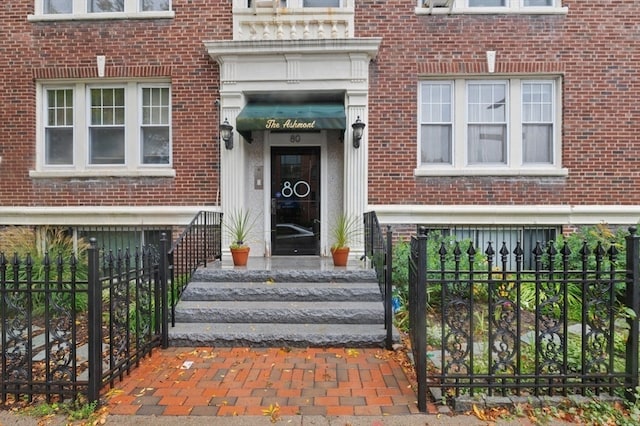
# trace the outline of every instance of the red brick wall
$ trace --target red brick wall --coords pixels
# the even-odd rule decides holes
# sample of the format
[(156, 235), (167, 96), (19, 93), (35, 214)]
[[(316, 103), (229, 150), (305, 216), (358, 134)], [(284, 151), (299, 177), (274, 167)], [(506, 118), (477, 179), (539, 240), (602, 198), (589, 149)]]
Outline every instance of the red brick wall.
[[(569, 15), (551, 16), (484, 15), (472, 16), (451, 15), (415, 16), (413, 0), (356, 0), (356, 37), (383, 37), (380, 53), (370, 67), (371, 87), (368, 123), (369, 159), (369, 203), (377, 204), (640, 204), (639, 109), (636, 105), (640, 91), (638, 73), (640, 57), (636, 0), (597, 1), (565, 0)], [(27, 22), (27, 15), (33, 12), (33, 0), (14, 0), (0, 5), (0, 69), (3, 73), (0, 82), (0, 206), (215, 204), (219, 185), (217, 124), (220, 120), (214, 102), (218, 95), (219, 75), (217, 66), (207, 55), (202, 40), (232, 39), (230, 2), (173, 0), (176, 19), (158, 20), (51, 22)], [(452, 70), (464, 63), (467, 69), (484, 64), (486, 50), (496, 50), (498, 69), (547, 69), (563, 72), (563, 166), (569, 169), (569, 177), (414, 177), (417, 137), (417, 85), (420, 74), (440, 69)], [(31, 179), (27, 173), (35, 167), (35, 76), (95, 69), (95, 55), (106, 55), (107, 69), (122, 75), (150, 72), (171, 75), (173, 100), (173, 157), (177, 178)]]
[[(639, 110), (638, 106), (640, 46), (638, 37), (637, 4), (634, 0), (606, 1), (562, 0), (570, 13), (561, 16), (469, 15), (415, 16), (415, 2), (402, 0), (365, 0), (356, 2), (356, 37), (383, 37), (379, 56), (371, 67), (370, 110), (368, 120), (370, 188), (369, 203), (377, 204), (640, 204)], [(417, 86), (420, 74), (440, 69), (450, 71), (462, 68), (473, 70), (474, 64), (484, 70), (486, 50), (497, 50), (497, 71), (539, 69), (564, 72), (563, 91), (563, 166), (569, 170), (569, 177), (415, 177), (417, 132)]]
[[(204, 40), (231, 39), (231, 3), (178, 0), (173, 1), (176, 18), (159, 20), (27, 22), (27, 15), (33, 12), (33, 0), (14, 0), (0, 5), (0, 67), (2, 71), (0, 115), (0, 206), (124, 205), (210, 205), (216, 203), (219, 186), (219, 147), (217, 135), (219, 119), (215, 101), (218, 97), (219, 77), (217, 64), (210, 59), (203, 44)], [(169, 76), (172, 83), (173, 164), (176, 171), (176, 178), (65, 178), (55, 179), (29, 178), (29, 170), (35, 169), (35, 77), (96, 76), (96, 55), (106, 55), (106, 77)]]

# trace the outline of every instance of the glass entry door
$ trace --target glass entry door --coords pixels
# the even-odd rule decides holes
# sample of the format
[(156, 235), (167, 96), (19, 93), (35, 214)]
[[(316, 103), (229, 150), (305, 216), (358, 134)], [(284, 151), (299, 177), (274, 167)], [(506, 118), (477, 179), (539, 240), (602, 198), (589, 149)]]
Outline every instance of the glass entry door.
[(271, 242), (273, 255), (320, 255), (320, 226), (320, 147), (301, 147), (297, 148), (281, 147), (273, 147), (271, 153)]

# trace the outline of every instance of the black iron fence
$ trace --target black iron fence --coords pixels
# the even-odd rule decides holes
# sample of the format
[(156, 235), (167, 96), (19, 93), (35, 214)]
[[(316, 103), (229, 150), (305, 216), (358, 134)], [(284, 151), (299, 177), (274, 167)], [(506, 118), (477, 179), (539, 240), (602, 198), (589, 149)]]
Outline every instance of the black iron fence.
[[(623, 248), (599, 242), (591, 248), (585, 241), (580, 248), (572, 250), (565, 241), (562, 245), (537, 243), (529, 248), (517, 242), (512, 248), (503, 243), (497, 248), (489, 241), (484, 247), (476, 247), (473, 241), (455, 238), (421, 228), (417, 236), (411, 238), (409, 268), (409, 299), (410, 335), (418, 383), (418, 405), (420, 410), (426, 410), (427, 387), (440, 388), (447, 398), (478, 394), (490, 396), (609, 395), (626, 392), (628, 398), (638, 385), (638, 351), (640, 299), (640, 238), (632, 227)], [(530, 254), (532, 268), (524, 268), (525, 260)]]
[[(196, 267), (221, 256), (220, 224), (221, 213), (200, 212), (172, 246), (166, 233), (155, 236), (158, 229), (131, 232), (131, 228), (103, 227), (97, 232), (101, 242), (92, 237), (89, 247), (83, 245), (76, 256), (44, 256), (41, 262), (35, 262), (31, 255), (7, 257), (0, 252), (0, 348), (2, 352), (0, 394), (3, 404), (10, 398), (31, 400), (36, 396), (44, 396), (47, 401), (73, 399), (85, 394), (89, 401), (97, 401), (101, 388), (124, 375), (155, 347), (168, 345), (169, 315)], [(145, 236), (147, 244), (137, 249), (140, 236)], [(126, 240), (127, 246), (119, 245)]]
[(387, 333), (386, 338), (385, 345), (387, 349), (391, 349), (393, 342), (392, 277), (391, 279), (392, 267), (392, 232), (390, 226), (387, 227), (386, 237), (382, 232), (377, 216), (375, 212), (364, 212), (364, 238), (365, 242), (364, 255), (369, 258), (375, 270), (383, 299), (385, 314), (385, 328)]

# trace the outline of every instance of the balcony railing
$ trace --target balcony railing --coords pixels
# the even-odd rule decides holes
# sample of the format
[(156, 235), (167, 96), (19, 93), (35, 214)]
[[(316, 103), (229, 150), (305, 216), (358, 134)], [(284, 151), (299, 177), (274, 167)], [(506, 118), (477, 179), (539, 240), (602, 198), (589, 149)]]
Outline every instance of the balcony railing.
[(354, 23), (354, 8), (245, 8), (234, 10), (234, 40), (293, 40), (316, 39), (333, 39), (352, 38), (354, 33), (353, 29)]

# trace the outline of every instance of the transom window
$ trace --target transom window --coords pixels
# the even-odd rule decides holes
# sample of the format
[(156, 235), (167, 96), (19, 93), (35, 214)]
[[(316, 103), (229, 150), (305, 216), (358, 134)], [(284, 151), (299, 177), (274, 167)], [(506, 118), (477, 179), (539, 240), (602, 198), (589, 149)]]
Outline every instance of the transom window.
[(171, 163), (171, 121), (170, 88), (168, 84), (127, 82), (122, 84), (100, 85), (80, 83), (64, 86), (42, 86), (43, 112), (43, 129), (39, 163), (42, 170), (68, 169), (78, 171), (101, 167), (119, 168), (129, 170), (141, 167), (168, 167)]
[(537, 172), (544, 174), (560, 168), (560, 117), (558, 81), (554, 79), (540, 80), (514, 79), (507, 80), (469, 80), (425, 81), (420, 84), (419, 145), (418, 173), (431, 171), (463, 173), (471, 171), (478, 174)]
[(36, 11), (42, 10), (42, 14), (49, 14), (53, 15), (62, 14), (83, 14), (106, 13), (131, 13), (154, 12), (171, 11), (171, 0), (36, 0)]

